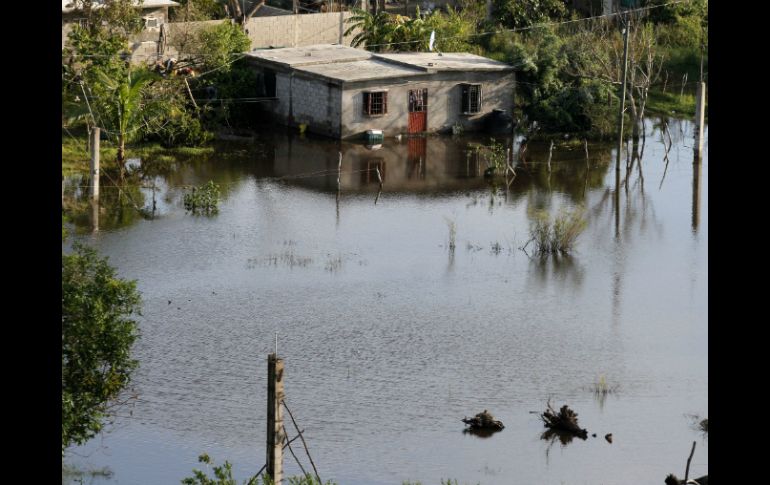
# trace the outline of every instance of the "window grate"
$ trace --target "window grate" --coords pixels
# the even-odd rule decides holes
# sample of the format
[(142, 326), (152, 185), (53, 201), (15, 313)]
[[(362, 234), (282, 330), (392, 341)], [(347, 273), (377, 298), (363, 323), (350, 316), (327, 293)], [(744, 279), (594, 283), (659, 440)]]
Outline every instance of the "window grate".
[(462, 89), (461, 112), (464, 114), (475, 114), (481, 112), (482, 100), (482, 91), (481, 84), (462, 84)]
[(387, 92), (382, 91), (380, 92), (364, 92), (363, 112), (365, 115), (374, 116), (387, 114)]

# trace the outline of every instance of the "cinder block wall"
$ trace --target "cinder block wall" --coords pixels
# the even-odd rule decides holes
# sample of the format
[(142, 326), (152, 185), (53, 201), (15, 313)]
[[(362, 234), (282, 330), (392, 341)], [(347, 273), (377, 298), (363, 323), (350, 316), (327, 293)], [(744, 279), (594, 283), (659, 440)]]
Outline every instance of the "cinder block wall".
[[(305, 45), (342, 43), (347, 46), (358, 31), (344, 37), (344, 32), (350, 25), (345, 21), (352, 16), (352, 12), (331, 12), (323, 13), (272, 16), (252, 18), (247, 22), (246, 29), (251, 42), (251, 49), (275, 47), (296, 47)], [(192, 22), (176, 22), (166, 24), (168, 31), (166, 49), (162, 57), (183, 57), (185, 45), (200, 29), (230, 21), (230, 19)], [(157, 59), (157, 50), (142, 44), (146, 42), (158, 42), (160, 38), (160, 28), (143, 31), (131, 38), (129, 45), (136, 51), (132, 56), (132, 63), (137, 64), (153, 62)], [(67, 34), (71, 26), (63, 21), (62, 28), (62, 48), (64, 48)]]
[(252, 18), (247, 22), (246, 29), (252, 42), (251, 48), (288, 47), (295, 47), (316, 44), (326, 44), (341, 43), (345, 45), (350, 45), (350, 41), (357, 32), (353, 32), (348, 36), (343, 35), (350, 25), (345, 21), (352, 16), (352, 12), (330, 12), (322, 13), (277, 16)]
[(294, 126), (301, 124), (307, 125), (309, 131), (316, 133), (334, 137), (340, 137), (341, 104), (342, 92), (338, 86), (316, 79), (281, 73), (276, 73), (276, 95), (278, 99), (275, 103), (273, 111), (277, 121), (285, 125)]

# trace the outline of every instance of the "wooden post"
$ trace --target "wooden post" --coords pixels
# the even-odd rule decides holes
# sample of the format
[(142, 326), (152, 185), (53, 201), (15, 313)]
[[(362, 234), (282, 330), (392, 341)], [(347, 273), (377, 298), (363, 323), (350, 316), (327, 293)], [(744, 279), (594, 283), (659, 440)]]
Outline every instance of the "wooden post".
[(547, 164), (547, 169), (550, 174), (551, 171), (551, 163), (552, 153), (554, 145), (554, 143), (555, 142), (551, 141), (549, 152), (549, 154)]
[(274, 353), (268, 355), (268, 385), (267, 408), (267, 445), (266, 473), (272, 478), (274, 485), (281, 485), (283, 476), (283, 465), (282, 454), (284, 437), (283, 416), (281, 403), (285, 397), (284, 392), (283, 380), (284, 362)]
[(687, 463), (684, 482), (686, 483), (688, 479), (689, 475), (689, 471), (691, 460), (695, 451), (696, 443), (694, 440), (692, 447), (691, 452), (688, 458)]
[(91, 163), (90, 167), (91, 183), (91, 198), (98, 201), (99, 195), (99, 180), (100, 172), (99, 174), (100, 162), (100, 128), (96, 127), (92, 130), (91, 153)]
[(697, 162), (693, 164), (692, 201), (692, 230), (697, 232), (699, 224), (700, 204), (701, 179), (700, 176), (701, 163)]
[(702, 156), (704, 137), (705, 107), (705, 92), (706, 88), (704, 82), (699, 82), (696, 95), (696, 104), (694, 142), (694, 149), (695, 161), (696, 163), (700, 161)]

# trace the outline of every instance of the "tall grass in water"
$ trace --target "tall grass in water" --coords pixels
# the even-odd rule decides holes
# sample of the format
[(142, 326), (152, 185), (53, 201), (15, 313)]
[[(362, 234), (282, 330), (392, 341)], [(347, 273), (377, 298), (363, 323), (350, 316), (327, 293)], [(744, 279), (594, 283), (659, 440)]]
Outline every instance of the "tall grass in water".
[(535, 218), (530, 227), (530, 239), (524, 247), (534, 242), (535, 252), (541, 255), (563, 253), (568, 253), (573, 250), (577, 239), (587, 226), (587, 221), (584, 216), (585, 212), (583, 208), (579, 207), (570, 211), (562, 210), (553, 221), (547, 212), (541, 211), (535, 213)]
[(448, 227), (449, 235), (448, 247), (450, 251), (454, 251), (456, 246), (456, 222), (452, 219), (445, 217), (445, 220)]

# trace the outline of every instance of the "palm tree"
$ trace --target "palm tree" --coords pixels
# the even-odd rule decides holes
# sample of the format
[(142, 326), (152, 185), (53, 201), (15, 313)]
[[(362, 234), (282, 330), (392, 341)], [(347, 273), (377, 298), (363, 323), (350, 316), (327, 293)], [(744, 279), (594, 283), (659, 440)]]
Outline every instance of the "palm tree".
[(394, 28), (392, 21), (391, 15), (384, 11), (374, 14), (365, 11), (360, 9), (353, 9), (354, 15), (346, 21), (352, 25), (345, 31), (344, 35), (349, 35), (358, 29), (358, 33), (354, 37), (351, 42), (351, 47), (357, 47), (364, 43), (367, 47), (372, 47), (370, 50), (377, 52), (384, 50), (382, 44), (387, 44), (391, 42)]
[(97, 72), (97, 79), (103, 95), (96, 104), (101, 123), (105, 125), (107, 132), (116, 138), (117, 146), (117, 161), (121, 181), (124, 177), (125, 149), (125, 143), (137, 136), (138, 132), (143, 126), (143, 90), (155, 77), (152, 72), (144, 70), (133, 73), (127, 68), (124, 78), (116, 79), (112, 78), (102, 71)]

